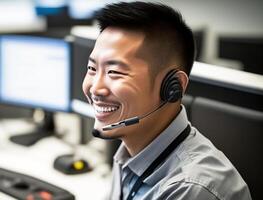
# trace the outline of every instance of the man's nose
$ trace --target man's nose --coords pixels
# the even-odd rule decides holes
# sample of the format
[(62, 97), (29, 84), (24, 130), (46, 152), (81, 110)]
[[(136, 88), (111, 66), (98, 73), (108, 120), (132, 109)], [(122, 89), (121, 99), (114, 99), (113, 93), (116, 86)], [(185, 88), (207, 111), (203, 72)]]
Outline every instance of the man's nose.
[(103, 75), (98, 75), (93, 79), (92, 84), (90, 88), (90, 93), (95, 96), (106, 96), (110, 94), (109, 89), (106, 83), (105, 79)]

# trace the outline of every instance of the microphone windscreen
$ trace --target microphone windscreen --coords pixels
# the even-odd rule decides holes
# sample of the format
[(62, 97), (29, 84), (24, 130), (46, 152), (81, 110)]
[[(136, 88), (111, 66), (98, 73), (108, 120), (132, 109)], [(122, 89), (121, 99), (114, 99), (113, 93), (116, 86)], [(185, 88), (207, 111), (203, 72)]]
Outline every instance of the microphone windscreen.
[(102, 132), (96, 129), (93, 129), (92, 131), (92, 135), (95, 137), (102, 139), (110, 140), (115, 139), (117, 138), (113, 137), (108, 137), (103, 135)]
[(101, 138), (101, 132), (99, 130), (95, 129), (92, 130), (92, 134), (94, 137), (98, 137)]

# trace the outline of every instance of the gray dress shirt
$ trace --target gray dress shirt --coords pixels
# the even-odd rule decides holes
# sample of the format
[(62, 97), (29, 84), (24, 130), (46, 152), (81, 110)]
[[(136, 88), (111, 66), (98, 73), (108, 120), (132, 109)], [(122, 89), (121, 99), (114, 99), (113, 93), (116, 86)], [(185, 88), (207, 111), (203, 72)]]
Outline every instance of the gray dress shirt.
[[(157, 199), (162, 200), (251, 200), (250, 193), (248, 187), (240, 175), (235, 168), (222, 152), (215, 148), (212, 143), (192, 126), (190, 134), (153, 173), (144, 180), (142, 185), (133, 200), (153, 200)], [(114, 157), (113, 174), (113, 181), (110, 199), (115, 200), (119, 200), (122, 188), (124, 200), (126, 199), (130, 191), (137, 179), (169, 144), (189, 125), (185, 109), (182, 105), (182, 110), (173, 122), (153, 141), (139, 153), (135, 157), (130, 157), (124, 145), (120, 146)]]

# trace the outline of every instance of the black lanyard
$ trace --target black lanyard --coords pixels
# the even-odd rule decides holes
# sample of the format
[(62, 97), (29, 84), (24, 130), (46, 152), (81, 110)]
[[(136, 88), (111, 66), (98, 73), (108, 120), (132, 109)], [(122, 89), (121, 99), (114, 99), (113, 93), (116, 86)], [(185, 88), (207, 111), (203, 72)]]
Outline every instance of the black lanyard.
[[(189, 135), (191, 130), (190, 125), (188, 125), (180, 134), (180, 135), (175, 138), (172, 142), (172, 143), (168, 145), (166, 149), (158, 156), (144, 172), (136, 181), (131, 190), (127, 198), (127, 200), (132, 200), (136, 194), (143, 183), (144, 180), (153, 173), (156, 168), (172, 153), (185, 138)], [(121, 195), (120, 199), (122, 200), (123, 199), (123, 195), (122, 188), (121, 189)]]

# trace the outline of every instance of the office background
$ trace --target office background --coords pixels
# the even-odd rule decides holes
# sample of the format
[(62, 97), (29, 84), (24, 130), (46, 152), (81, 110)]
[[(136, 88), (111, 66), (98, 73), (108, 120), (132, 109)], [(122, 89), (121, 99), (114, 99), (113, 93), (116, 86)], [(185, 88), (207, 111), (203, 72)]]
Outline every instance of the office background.
[[(262, 171), (260, 166), (263, 161), (261, 154), (262, 150), (263, 116), (263, 28), (262, 24), (263, 16), (263, 2), (259, 0), (248, 1), (244, 0), (223, 1), (209, 0), (175, 0), (159, 1), (155, 0), (149, 2), (162, 2), (180, 10), (186, 21), (194, 31), (197, 45), (197, 59), (191, 75), (188, 90), (183, 102), (187, 108), (190, 121), (214, 142), (216, 146), (224, 152), (234, 164), (250, 187), (253, 199), (260, 199), (262, 185), (260, 181), (263, 177)], [(79, 112), (82, 107), (68, 112), (53, 112), (55, 127), (57, 134), (43, 139), (28, 147), (21, 146), (10, 141), (8, 137), (21, 133), (25, 130), (34, 130), (35, 124), (43, 123), (43, 111), (37, 107), (31, 106), (12, 105), (0, 101), (0, 150), (1, 158), (0, 167), (27, 174), (55, 184), (73, 193), (78, 200), (93, 199), (102, 199), (107, 194), (101, 194), (101, 187), (109, 188), (110, 182), (110, 169), (113, 155), (119, 143), (118, 141), (103, 141), (92, 138), (90, 134), (94, 119), (86, 113)], [(2, 0), (0, 4), (0, 36), (12, 35), (25, 36), (29, 37), (34, 36), (57, 39), (63, 41), (69, 41), (72, 46), (71, 52), (72, 76), (71, 100), (86, 101), (80, 88), (85, 73), (88, 56), (92, 49), (98, 32), (92, 19), (92, 12), (106, 3), (115, 1), (83, 1), (79, 0), (62, 1)], [(53, 167), (53, 163), (56, 157), (72, 152), (82, 156), (94, 167), (92, 171), (75, 176), (66, 175), (57, 171)], [(52, 146), (53, 152), (47, 153)], [(47, 117), (45, 123), (50, 122)], [(33, 161), (37, 160), (40, 164)]]

